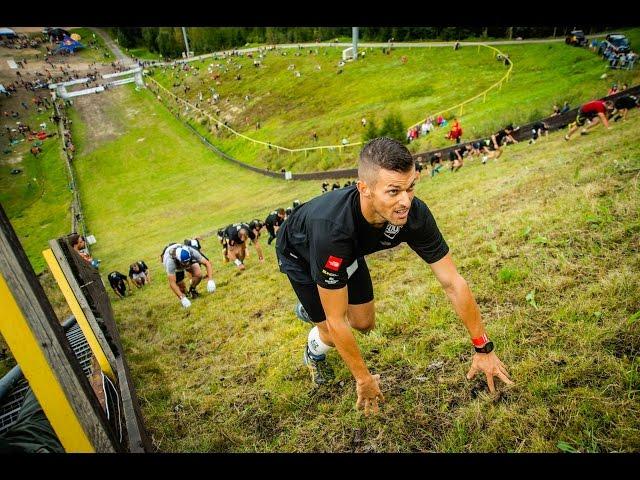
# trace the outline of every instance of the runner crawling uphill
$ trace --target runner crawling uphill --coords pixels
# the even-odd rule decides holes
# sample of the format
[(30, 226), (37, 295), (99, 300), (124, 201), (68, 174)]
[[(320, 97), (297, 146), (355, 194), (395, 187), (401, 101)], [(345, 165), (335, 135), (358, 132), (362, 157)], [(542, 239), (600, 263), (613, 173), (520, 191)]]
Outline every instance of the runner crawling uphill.
[(356, 380), (357, 406), (367, 414), (378, 411), (378, 402), (384, 400), (380, 387), (380, 375), (372, 375), (364, 362), (351, 328), (364, 332), (370, 331), (375, 325), (372, 281), (364, 256), (406, 242), (431, 268), (469, 332), (476, 352), (466, 378), (471, 379), (480, 371), (485, 372), (490, 391), (494, 391), (494, 376), (511, 385), (505, 366), (493, 351), (494, 345), (488, 339), (479, 310), (468, 285), (457, 271), (446, 243), (431, 212), (425, 203), (414, 196), (416, 177), (414, 161), (410, 153), (400, 142), (387, 138), (377, 138), (366, 144), (360, 155), (357, 185), (323, 194), (302, 205), (288, 218), (279, 231), (276, 250), (281, 273), (286, 274), (300, 302), (295, 311), (302, 320), (316, 324), (309, 333), (303, 354), (304, 363), (309, 366), (314, 384), (326, 384), (333, 376), (325, 355), (335, 347)]

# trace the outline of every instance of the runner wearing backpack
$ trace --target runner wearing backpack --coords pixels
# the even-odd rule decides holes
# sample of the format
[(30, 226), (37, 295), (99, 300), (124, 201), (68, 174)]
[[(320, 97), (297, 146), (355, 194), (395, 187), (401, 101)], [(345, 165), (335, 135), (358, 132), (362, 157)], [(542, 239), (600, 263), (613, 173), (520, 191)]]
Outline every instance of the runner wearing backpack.
[(184, 281), (185, 275), (185, 271), (189, 272), (191, 278), (190, 287), (188, 293), (193, 299), (199, 296), (196, 288), (202, 279), (202, 273), (200, 268), (200, 264), (205, 264), (207, 271), (207, 292), (212, 293), (215, 291), (216, 287), (212, 274), (212, 267), (210, 261), (192, 247), (175, 243), (166, 246), (160, 257), (167, 273), (170, 288), (178, 297), (181, 303), (184, 308), (189, 308), (191, 303), (187, 296), (186, 287)]

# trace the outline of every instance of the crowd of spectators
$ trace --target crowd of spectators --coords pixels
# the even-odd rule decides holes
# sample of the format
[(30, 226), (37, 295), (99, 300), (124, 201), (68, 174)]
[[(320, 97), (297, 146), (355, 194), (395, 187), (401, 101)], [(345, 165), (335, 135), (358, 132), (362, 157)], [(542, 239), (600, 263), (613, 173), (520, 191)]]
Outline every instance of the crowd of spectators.
[(629, 70), (633, 69), (638, 58), (638, 54), (632, 51), (626, 52), (616, 51), (611, 44), (602, 40), (593, 39), (589, 45), (590, 50), (595, 52), (602, 56), (603, 60), (607, 61), (609, 67), (616, 69), (624, 69)]

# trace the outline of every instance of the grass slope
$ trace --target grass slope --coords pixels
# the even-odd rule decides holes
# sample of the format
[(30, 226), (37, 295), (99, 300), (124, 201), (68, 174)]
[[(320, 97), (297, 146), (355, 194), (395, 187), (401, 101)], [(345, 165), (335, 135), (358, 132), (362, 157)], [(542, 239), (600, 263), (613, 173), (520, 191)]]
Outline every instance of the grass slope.
[[(192, 63), (200, 68), (199, 74), (156, 69), (154, 79), (195, 105), (201, 92), (204, 100), (199, 103), (212, 113), (219, 107), (221, 120), (227, 120), (232, 127), (253, 138), (292, 148), (316, 146), (311, 137), (313, 130), (319, 134), (317, 145), (338, 145), (343, 138), (360, 142), (363, 130), (359, 122), (363, 115), (380, 126), (383, 118), (390, 111), (398, 112), (407, 126), (430, 114), (455, 105), (483, 91), (504, 76), (507, 67), (493, 59), (493, 51), (483, 48), (465, 47), (456, 52), (448, 48), (394, 49), (391, 55), (384, 55), (380, 49), (366, 49), (366, 60), (348, 64), (340, 76), (335, 73), (342, 50), (335, 48), (306, 49), (286, 51), (286, 57), (280, 52), (269, 52), (260, 69), (253, 68), (253, 59), (234, 57), (232, 62), (209, 60)], [(491, 133), (509, 122), (520, 124), (549, 115), (553, 104), (566, 100), (575, 105), (606, 94), (611, 82), (635, 84), (640, 80), (638, 69), (630, 72), (610, 70), (602, 59), (589, 50), (570, 47), (562, 43), (499, 46), (503, 52), (508, 53), (515, 65), (511, 79), (499, 91), (494, 90), (487, 95), (486, 102), (481, 98), (464, 107), (461, 119), (466, 138), (477, 138)], [(210, 131), (210, 140), (232, 156), (255, 165), (278, 170), (283, 167), (297, 171), (310, 171), (354, 165), (358, 147), (340, 152), (282, 154), (229, 134), (217, 136), (210, 123), (199, 127), (202, 132)], [(409, 145), (414, 152), (447, 145), (443, 128)], [(212, 64), (222, 64), (226, 70), (214, 66), (213, 73), (220, 73), (221, 85), (216, 85), (207, 69)], [(208, 105), (212, 87), (220, 94), (221, 100), (217, 106)], [(632, 41), (638, 41), (639, 28), (627, 31)], [(302, 76), (298, 78), (286, 68), (293, 63)], [(172, 87), (178, 81), (191, 87), (186, 96), (183, 87)], [(187, 112), (185, 116), (197, 124), (202, 119)], [(460, 114), (460, 110), (449, 112), (449, 118)], [(256, 120), (261, 121), (261, 129), (255, 130)], [(407, 64), (401, 64), (402, 55), (408, 58)], [(239, 72), (242, 80), (234, 80)]]
[[(640, 343), (640, 257), (638, 112), (606, 133), (599, 128), (566, 144), (559, 132), (533, 146), (522, 144), (511, 146), (500, 160), (483, 166), (472, 160), (458, 173), (445, 172), (432, 179), (425, 176), (417, 186), (417, 195), (429, 204), (449, 244), (461, 274), (469, 281), (497, 350), (517, 384), (492, 398), (482, 380), (465, 381), (470, 355), (468, 336), (429, 269), (406, 246), (369, 256), (378, 312), (376, 330), (367, 336), (356, 336), (371, 371), (381, 374), (386, 402), (379, 417), (367, 419), (354, 411), (355, 389), (351, 376), (335, 352), (329, 355), (337, 376), (335, 386), (313, 390), (300, 359), (308, 328), (293, 315), (294, 296), (285, 276), (278, 272), (272, 247), (266, 247), (266, 263), (258, 263), (253, 249), (244, 275), (221, 263), (215, 240), (204, 241), (205, 250), (213, 260), (217, 291), (198, 300), (186, 312), (169, 290), (157, 256), (164, 244), (235, 221), (264, 216), (271, 208), (316, 195), (319, 183), (276, 181), (239, 170), (213, 156), (147, 92), (124, 88), (117, 91), (122, 97), (102, 108), (105, 117), (92, 121), (118, 132), (114, 141), (92, 142), (87, 125), (78, 134), (77, 168), (88, 225), (98, 240), (93, 253), (103, 260), (102, 273), (116, 268), (125, 273), (127, 263), (144, 257), (156, 279), (150, 286), (113, 303), (145, 419), (157, 449), (165, 451), (328, 451), (545, 452), (577, 450), (587, 452), (636, 451), (640, 450)], [(81, 113), (73, 118), (75, 126), (85, 123)]]
[[(70, 211), (71, 193), (68, 185), (68, 176), (64, 158), (60, 148), (58, 136), (44, 140), (42, 147), (42, 153), (35, 157), (29, 151), (34, 142), (24, 141), (13, 148), (13, 153), (0, 156), (0, 200), (27, 254), (36, 273), (40, 273), (47, 267), (41, 253), (48, 245), (48, 240), (58, 237), (68, 232), (71, 224)], [(38, 124), (46, 122), (49, 132), (56, 130), (48, 118), (48, 111), (21, 120), (35, 129)], [(13, 168), (23, 169), (22, 173), (14, 176), (10, 173)]]

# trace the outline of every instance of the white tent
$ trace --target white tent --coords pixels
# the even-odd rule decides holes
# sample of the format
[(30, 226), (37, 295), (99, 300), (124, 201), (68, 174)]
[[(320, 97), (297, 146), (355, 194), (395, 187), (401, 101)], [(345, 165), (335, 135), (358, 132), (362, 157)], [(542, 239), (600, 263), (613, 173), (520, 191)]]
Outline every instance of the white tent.
[(12, 29), (4, 27), (0, 27), (0, 37), (11, 37), (16, 36), (16, 33)]

